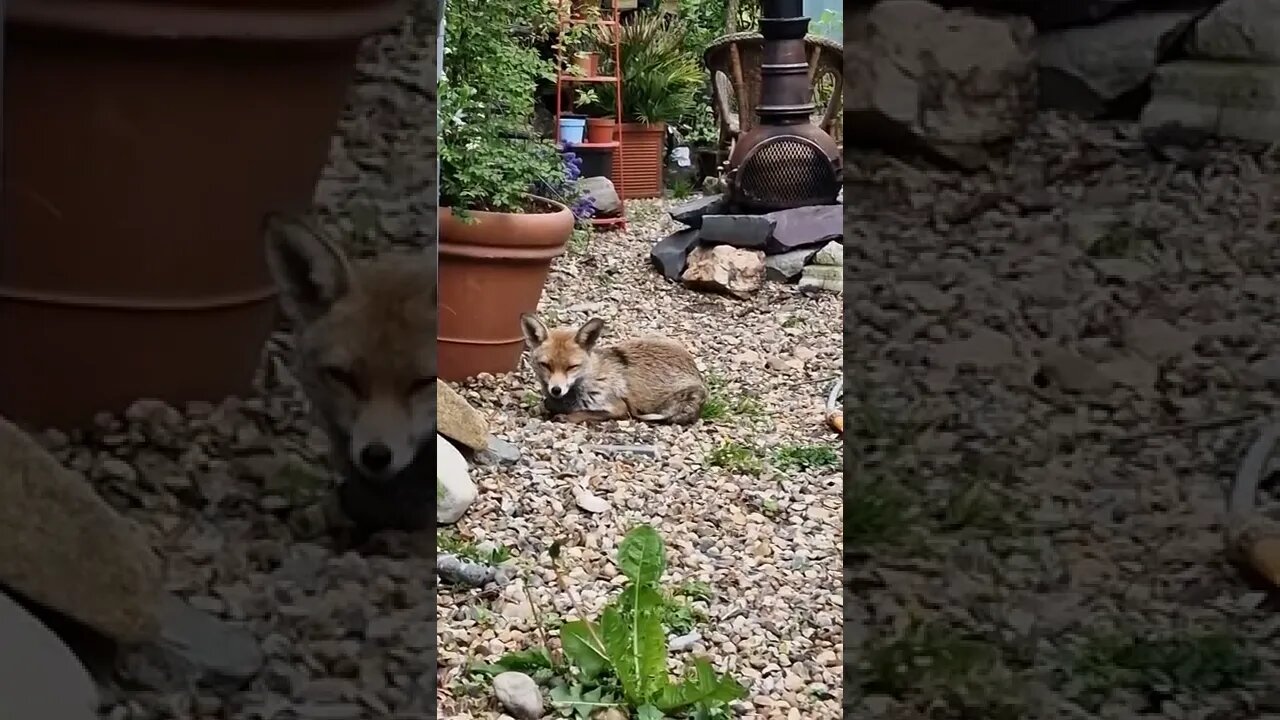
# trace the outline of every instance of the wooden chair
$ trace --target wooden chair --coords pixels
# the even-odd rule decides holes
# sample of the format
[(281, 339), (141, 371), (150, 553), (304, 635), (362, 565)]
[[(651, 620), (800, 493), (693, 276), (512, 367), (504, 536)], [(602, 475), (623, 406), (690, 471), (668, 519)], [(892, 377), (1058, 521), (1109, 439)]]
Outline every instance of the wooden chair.
[[(763, 37), (757, 32), (741, 32), (727, 35), (713, 41), (704, 54), (704, 61), (711, 75), (712, 100), (720, 131), (720, 151), (727, 156), (739, 136), (753, 128), (756, 122), (755, 109), (760, 97), (761, 70)], [(842, 141), (843, 46), (823, 36), (810, 34), (805, 39), (808, 59), (810, 87), (815, 93), (820, 88), (829, 93), (825, 103), (815, 109), (813, 122), (836, 139), (839, 145)]]

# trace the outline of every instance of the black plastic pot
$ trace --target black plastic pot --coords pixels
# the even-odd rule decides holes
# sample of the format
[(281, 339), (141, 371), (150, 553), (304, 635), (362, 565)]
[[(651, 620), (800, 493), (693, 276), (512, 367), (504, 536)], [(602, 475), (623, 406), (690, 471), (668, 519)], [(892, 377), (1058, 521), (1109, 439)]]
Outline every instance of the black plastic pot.
[(600, 176), (612, 178), (613, 154), (613, 148), (592, 148), (577, 146), (572, 151), (582, 160), (581, 171), (582, 177), (595, 177)]

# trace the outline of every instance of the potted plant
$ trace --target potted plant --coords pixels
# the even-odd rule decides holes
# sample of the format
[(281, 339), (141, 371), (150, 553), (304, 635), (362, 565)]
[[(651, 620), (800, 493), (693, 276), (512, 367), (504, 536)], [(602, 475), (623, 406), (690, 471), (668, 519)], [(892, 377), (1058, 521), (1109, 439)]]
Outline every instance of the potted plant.
[(599, 62), (600, 56), (599, 52), (592, 50), (580, 50), (574, 53), (573, 62), (579, 76), (584, 77), (595, 77), (599, 76)]
[(276, 322), (275, 292), (265, 262), (260, 226), (266, 213), (308, 211), (347, 95), (359, 45), (365, 36), (394, 27), (408, 16), (409, 3), (398, 0), (282, 0), (127, 2), (120, 0), (10, 0), (5, 9), (3, 211), (0, 215), (0, 315), (8, 342), (0, 358), (0, 413), (25, 424), (68, 426), (89, 422), (98, 411), (122, 410), (138, 398), (158, 398), (177, 404), (249, 393), (265, 340)]
[(616, 118), (611, 114), (598, 116), (588, 115), (586, 123), (586, 142), (594, 144), (604, 144), (616, 141), (617, 125)]
[(439, 160), (440, 164), (438, 357), (440, 378), (457, 381), (483, 373), (506, 373), (517, 369), (523, 343), (518, 316), (536, 310), (553, 259), (562, 254), (574, 228), (575, 214), (565, 201), (575, 201), (570, 164), (558, 153), (554, 141), (531, 136), (538, 81), (556, 73), (554, 62), (540, 58), (536, 42), (547, 34), (556, 14), (553, 5), (522, 0), (450, 0), (446, 37), (444, 77), (439, 86)]
[(614, 107), (605, 107), (602, 103), (596, 87), (584, 87), (575, 89), (574, 96), (574, 108), (584, 114), (586, 119), (586, 129), (585, 142), (592, 144), (603, 144), (613, 142), (615, 138), (616, 124), (615, 111)]
[[(622, 149), (615, 157), (615, 176), (621, 174), (625, 198), (648, 198), (661, 196), (663, 188), (663, 151), (667, 123), (677, 121), (691, 113), (696, 106), (697, 93), (705, 81), (698, 59), (687, 48), (685, 28), (679, 20), (655, 11), (643, 11), (629, 24), (621, 27), (619, 45), (622, 117), (619, 126)], [(614, 107), (614, 85), (602, 84), (599, 90), (601, 103), (606, 107)], [(608, 28), (604, 28), (596, 36), (600, 49), (609, 48)], [(606, 73), (615, 71), (607, 67)]]
[[(560, 69), (563, 75), (572, 79), (596, 78), (599, 74), (599, 54), (595, 49), (592, 36), (596, 28), (589, 24), (598, 19), (598, 9), (591, 7), (574, 11), (582, 14), (581, 22), (562, 28), (555, 40), (553, 50), (558, 57), (568, 58), (568, 62)], [(575, 99), (570, 107), (577, 111), (560, 112), (558, 134), (559, 142), (566, 146), (582, 144), (586, 139), (589, 116), (582, 111), (595, 102), (596, 97), (590, 82), (575, 82), (570, 80), (564, 88)]]

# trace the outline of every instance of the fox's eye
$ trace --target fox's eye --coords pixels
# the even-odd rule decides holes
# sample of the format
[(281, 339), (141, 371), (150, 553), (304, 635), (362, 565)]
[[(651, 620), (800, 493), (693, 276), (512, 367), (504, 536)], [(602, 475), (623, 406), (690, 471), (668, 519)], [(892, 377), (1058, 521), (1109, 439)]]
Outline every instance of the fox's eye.
[(437, 380), (437, 378), (433, 376), (416, 379), (411, 385), (410, 390), (411, 394), (417, 394), (427, 390), (434, 386)]
[(566, 370), (567, 372), (571, 372), (575, 371), (579, 369), (580, 365), (575, 364), (567, 366)]
[(351, 391), (358, 393), (359, 390), (357, 378), (349, 371), (342, 368), (330, 366), (323, 369), (323, 373), (327, 379), (346, 388)]
[(544, 361), (539, 361), (538, 363), (542, 368), (546, 370), (550, 370), (552, 365), (548, 362)]

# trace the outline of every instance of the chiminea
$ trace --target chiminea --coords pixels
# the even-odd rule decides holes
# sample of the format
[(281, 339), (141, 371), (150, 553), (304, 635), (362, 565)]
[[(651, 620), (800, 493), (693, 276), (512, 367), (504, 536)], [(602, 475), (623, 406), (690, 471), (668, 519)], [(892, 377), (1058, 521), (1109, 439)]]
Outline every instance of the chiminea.
[(737, 210), (763, 212), (813, 205), (835, 204), (841, 183), (842, 169), (840, 154), (835, 140), (811, 121), (813, 108), (805, 39), (811, 19), (803, 15), (802, 0), (761, 0), (762, 57), (760, 98), (756, 108), (758, 124), (738, 139), (728, 161), (727, 183), (730, 202)]

